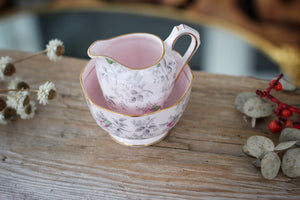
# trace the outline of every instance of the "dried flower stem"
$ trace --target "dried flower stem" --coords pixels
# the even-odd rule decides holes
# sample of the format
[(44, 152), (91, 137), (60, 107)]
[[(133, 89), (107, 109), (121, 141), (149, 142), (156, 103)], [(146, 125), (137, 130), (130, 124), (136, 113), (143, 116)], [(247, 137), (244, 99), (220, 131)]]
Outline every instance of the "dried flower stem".
[(23, 91), (33, 92), (37, 93), (38, 91), (39, 90), (29, 89), (0, 89), (0, 92), (5, 92), (16, 91), (14, 92)]
[(14, 61), (12, 64), (20, 63), (21, 62), (30, 58), (43, 54), (47, 52), (46, 48), (45, 50), (40, 51), (25, 57), (19, 59)]
[(10, 97), (12, 95), (6, 94), (1, 94), (0, 92), (0, 96), (5, 97)]

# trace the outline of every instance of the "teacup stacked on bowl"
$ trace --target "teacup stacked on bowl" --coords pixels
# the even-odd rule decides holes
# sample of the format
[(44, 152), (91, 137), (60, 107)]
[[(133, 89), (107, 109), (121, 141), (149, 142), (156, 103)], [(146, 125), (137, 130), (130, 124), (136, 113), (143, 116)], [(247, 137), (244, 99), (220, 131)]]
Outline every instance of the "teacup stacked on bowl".
[[(97, 41), (92, 44), (88, 50), (88, 55), (92, 58), (85, 67), (80, 76), (81, 85), (91, 113), (99, 126), (110, 134), (113, 139), (122, 144), (132, 146), (146, 146), (161, 141), (176, 124), (182, 115), (187, 105), (191, 92), (193, 77), (192, 71), (187, 63), (200, 44), (199, 33), (193, 29), (185, 25), (175, 26), (169, 37), (164, 41), (154, 35), (146, 33), (134, 33), (121, 36), (107, 40)], [(192, 41), (190, 46), (182, 58), (179, 53), (172, 50), (174, 42), (183, 34), (187, 34), (191, 35)]]

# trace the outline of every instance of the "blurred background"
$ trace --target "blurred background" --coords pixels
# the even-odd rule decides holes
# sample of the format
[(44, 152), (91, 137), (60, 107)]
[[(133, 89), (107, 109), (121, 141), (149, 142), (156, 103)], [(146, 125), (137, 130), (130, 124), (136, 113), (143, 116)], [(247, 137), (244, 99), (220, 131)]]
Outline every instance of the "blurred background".
[[(248, 76), (267, 79), (276, 76), (283, 70), (295, 82), (300, 81), (300, 0), (294, 0), (167, 0), (0, 0), (0, 49), (15, 50), (34, 52), (44, 49), (50, 39), (57, 38), (63, 41), (66, 49), (66, 56), (89, 59), (86, 52), (91, 43), (96, 40), (105, 39), (132, 32), (145, 32), (157, 35), (164, 40), (169, 34), (174, 26), (182, 23), (191, 26), (200, 32), (202, 42), (200, 48), (189, 63), (193, 70), (200, 70), (213, 73)], [(176, 42), (175, 49), (183, 55), (190, 41), (189, 36), (184, 36)]]

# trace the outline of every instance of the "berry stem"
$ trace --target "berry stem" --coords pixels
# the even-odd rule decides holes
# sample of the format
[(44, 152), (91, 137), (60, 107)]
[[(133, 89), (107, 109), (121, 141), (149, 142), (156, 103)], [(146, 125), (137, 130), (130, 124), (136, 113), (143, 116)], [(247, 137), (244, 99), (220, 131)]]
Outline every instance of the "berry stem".
[[(279, 81), (283, 76), (282, 72), (275, 81), (272, 81), (270, 85), (267, 89), (266, 91), (256, 90), (256, 94), (260, 96), (261, 98), (265, 98), (268, 99), (278, 105), (276, 110), (275, 108), (273, 111), (278, 119), (278, 123), (280, 123), (280, 121), (285, 123), (288, 119), (286, 119), (290, 116), (286, 117), (284, 116), (282, 112), (282, 111), (287, 110), (295, 113), (300, 114), (300, 108), (297, 108), (293, 106), (286, 104), (282, 102), (278, 99), (271, 95), (270, 92), (276, 86)], [(291, 116), (292, 112), (290, 115)]]
[(283, 76), (283, 73), (281, 73), (277, 79), (269, 86), (269, 89), (268, 87), (266, 92), (269, 94), (271, 90), (272, 89), (276, 86), (279, 81)]
[[(272, 88), (275, 87), (278, 82), (283, 76), (282, 72), (279, 77), (276, 80), (276, 81), (271, 84), (270, 87), (268, 87), (266, 91), (257, 90), (256, 93), (258, 95), (262, 98), (266, 98), (270, 100), (278, 105), (278, 109), (277, 110), (278, 112), (284, 109), (286, 109), (296, 113), (300, 114), (300, 108), (297, 108), (281, 102), (281, 101), (276, 98), (270, 94), (269, 94)], [(275, 113), (278, 114), (280, 113)]]

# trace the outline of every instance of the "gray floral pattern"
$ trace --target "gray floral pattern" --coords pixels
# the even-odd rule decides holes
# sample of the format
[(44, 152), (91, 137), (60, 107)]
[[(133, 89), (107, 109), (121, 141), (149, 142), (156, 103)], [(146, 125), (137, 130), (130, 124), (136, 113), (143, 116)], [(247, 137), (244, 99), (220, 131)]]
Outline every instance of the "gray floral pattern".
[[(177, 105), (172, 107), (168, 109), (152, 115), (152, 114), (136, 117), (129, 117), (103, 110), (101, 108), (89, 103), (90, 108), (93, 115), (98, 124), (105, 130), (111, 134), (118, 137), (128, 139), (137, 140), (141, 140), (150, 138), (161, 135), (167, 132), (176, 125), (183, 113), (186, 107), (190, 94), (190, 90), (181, 101)], [(168, 117), (161, 117), (166, 115), (166, 112)]]
[(162, 107), (164, 101), (169, 95), (174, 85), (175, 77), (176, 77), (177, 65), (173, 52), (166, 52), (162, 60), (157, 64), (151, 67), (139, 70), (136, 70), (123, 66), (113, 59), (102, 57), (97, 59), (96, 66), (97, 75), (101, 88), (106, 100), (109, 102), (108, 106), (112, 109), (119, 112), (130, 114), (144, 114), (146, 109), (139, 109), (147, 104), (151, 107), (155, 105)]
[[(93, 84), (84, 80), (89, 79), (95, 79), (96, 73), (90, 73), (95, 71), (95, 61), (90, 61), (85, 70), (83, 74), (86, 74), (82, 78), (84, 94), (91, 113), (97, 123), (101, 128), (109, 133), (113, 138), (122, 143), (133, 145), (143, 145), (152, 143), (162, 138), (178, 123), (187, 105), (191, 93), (192, 73), (189, 67), (185, 67), (185, 72), (180, 76), (185, 76), (187, 87), (184, 92), (182, 91), (179, 92), (185, 95), (172, 106), (161, 110), (160, 105), (147, 103), (143, 106), (137, 107), (135, 108), (143, 109), (143, 112), (152, 112), (145, 115), (133, 116), (129, 116), (107, 110), (107, 103), (116, 106), (121, 106), (114, 97), (107, 95), (106, 98), (110, 101), (104, 101), (104, 95), (97, 97), (93, 95), (88, 98), (88, 94), (97, 93), (97, 87), (91, 87), (85, 84)], [(139, 91), (135, 92), (131, 87), (129, 91), (136, 98), (136, 102), (140, 101), (142, 97), (139, 96)], [(143, 96), (143, 100), (148, 99)], [(145, 105), (149, 108), (145, 110)], [(100, 102), (98, 105), (94, 102)]]
[(155, 132), (158, 130), (158, 126), (154, 123), (154, 118), (147, 117), (146, 119), (142, 120), (133, 120), (132, 122), (135, 128), (135, 132), (133, 134), (133, 138), (138, 138), (143, 139), (151, 137), (156, 136), (157, 133)]

